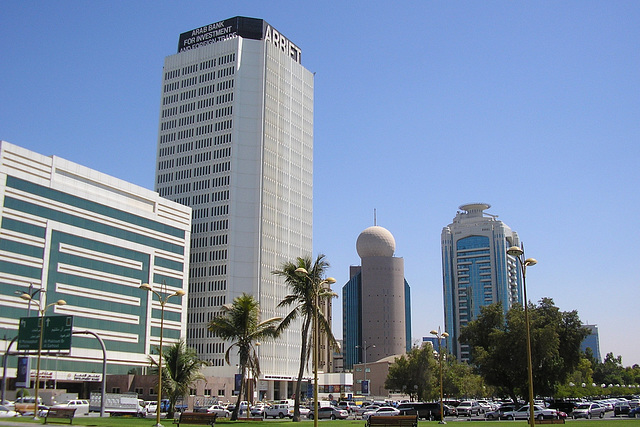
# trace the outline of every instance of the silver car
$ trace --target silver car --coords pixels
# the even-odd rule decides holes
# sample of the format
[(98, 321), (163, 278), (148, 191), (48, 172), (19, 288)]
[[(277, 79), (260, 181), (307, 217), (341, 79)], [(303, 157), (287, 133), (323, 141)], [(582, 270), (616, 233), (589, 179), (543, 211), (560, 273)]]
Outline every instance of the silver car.
[(605, 408), (597, 403), (589, 402), (579, 404), (573, 411), (572, 416), (573, 419), (579, 418), (583, 418), (590, 419), (596, 417), (603, 418), (605, 414)]
[[(346, 419), (349, 415), (347, 411), (342, 409), (337, 408), (332, 406), (326, 406), (318, 408), (318, 419), (328, 418), (332, 420), (339, 419)], [(311, 410), (308, 415), (309, 420), (314, 418), (314, 412), (315, 411)]]
[[(557, 411), (553, 409), (545, 408), (539, 405), (534, 405), (534, 418), (538, 420), (547, 419), (556, 419), (560, 417)], [(516, 411), (509, 411), (504, 413), (503, 416), (504, 418), (509, 420), (516, 419), (529, 419), (530, 413), (530, 405), (524, 405)]]

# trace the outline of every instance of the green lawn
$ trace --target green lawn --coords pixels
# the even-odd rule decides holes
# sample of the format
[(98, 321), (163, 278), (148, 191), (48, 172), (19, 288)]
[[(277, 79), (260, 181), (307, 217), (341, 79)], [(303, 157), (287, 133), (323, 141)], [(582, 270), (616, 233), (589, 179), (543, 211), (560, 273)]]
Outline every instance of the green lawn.
[[(155, 418), (140, 419), (115, 417), (95, 418), (80, 418), (73, 419), (72, 426), (103, 427), (152, 427), (155, 423)], [(570, 427), (609, 427), (640, 426), (640, 419), (624, 418), (596, 420), (567, 420), (566, 425)], [(239, 421), (233, 422), (226, 420), (220, 420), (215, 423), (223, 427), (291, 427), (292, 421), (288, 420), (250, 421)], [(319, 423), (324, 427), (364, 427), (365, 422), (361, 420), (320, 420)], [(513, 424), (523, 427), (529, 425), (524, 421), (470, 421), (477, 427), (508, 427)], [(44, 420), (36, 422), (27, 417), (22, 418), (0, 419), (0, 427), (5, 423), (44, 424)], [(449, 420), (448, 424), (454, 427), (468, 427), (469, 420)], [(438, 426), (438, 422), (419, 421), (419, 427)], [(165, 427), (174, 426), (172, 420), (160, 420)], [(312, 421), (304, 419), (300, 425), (310, 427)], [(54, 420), (62, 423), (51, 423), (46, 425), (70, 425), (62, 420)], [(546, 427), (553, 427), (553, 425), (542, 425)], [(180, 424), (186, 426), (190, 425)]]

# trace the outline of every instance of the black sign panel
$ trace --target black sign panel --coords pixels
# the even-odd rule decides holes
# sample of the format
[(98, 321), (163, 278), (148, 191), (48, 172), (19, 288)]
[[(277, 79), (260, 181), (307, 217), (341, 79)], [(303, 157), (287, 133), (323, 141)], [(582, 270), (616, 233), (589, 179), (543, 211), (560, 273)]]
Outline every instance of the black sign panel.
[(301, 50), (292, 42), (272, 27), (262, 19), (243, 17), (236, 17), (210, 24), (181, 34), (179, 40), (178, 49), (178, 53), (232, 38), (239, 37), (256, 40), (263, 40), (275, 46), (291, 57), (297, 62), (301, 63)]
[(40, 325), (42, 319), (44, 324), (42, 336), (42, 350), (71, 350), (71, 343), (73, 316), (46, 316), (44, 317), (26, 317), (20, 318), (18, 337), (18, 350), (38, 350), (40, 337)]
[(210, 24), (181, 34), (179, 39), (178, 52), (189, 50), (202, 46), (235, 37), (239, 36), (245, 38), (261, 40), (263, 36), (263, 31), (264, 21), (260, 19), (244, 17), (236, 17)]

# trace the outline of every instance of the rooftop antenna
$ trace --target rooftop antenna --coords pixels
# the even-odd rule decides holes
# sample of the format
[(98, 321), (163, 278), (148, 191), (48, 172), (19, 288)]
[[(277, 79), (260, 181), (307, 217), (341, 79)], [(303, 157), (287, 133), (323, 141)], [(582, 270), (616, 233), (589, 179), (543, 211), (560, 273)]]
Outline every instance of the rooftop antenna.
[(374, 207), (374, 226), (378, 225), (377, 224), (376, 211), (376, 210)]

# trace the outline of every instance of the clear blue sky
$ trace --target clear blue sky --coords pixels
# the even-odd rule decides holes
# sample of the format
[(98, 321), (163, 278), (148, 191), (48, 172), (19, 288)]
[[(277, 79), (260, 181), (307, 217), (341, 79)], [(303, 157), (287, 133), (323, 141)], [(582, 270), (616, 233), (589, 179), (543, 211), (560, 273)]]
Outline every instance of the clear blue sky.
[[(301, 48), (303, 65), (315, 73), (315, 107), (314, 254), (326, 253), (340, 287), (348, 280), (349, 265), (360, 264), (354, 244), (360, 232), (373, 223), (373, 209), (377, 209), (378, 224), (393, 232), (412, 292), (414, 340), (443, 324), (440, 231), (452, 220), (459, 205), (473, 201), (492, 204), (490, 211), (519, 233), (529, 255), (540, 262), (528, 272), (528, 294), (533, 301), (550, 296), (562, 310), (578, 310), (581, 320), (599, 325), (601, 352), (622, 355), (625, 366), (640, 362), (639, 264), (635, 248), (640, 240), (638, 170), (640, 150), (640, 3), (633, 1), (393, 1), (243, 1), (3, 1), (0, 6), (0, 138), (46, 155), (56, 155), (148, 188), (153, 187), (163, 57), (176, 52), (179, 33), (237, 15), (263, 18)], [(335, 335), (342, 336), (341, 299), (335, 303)]]

